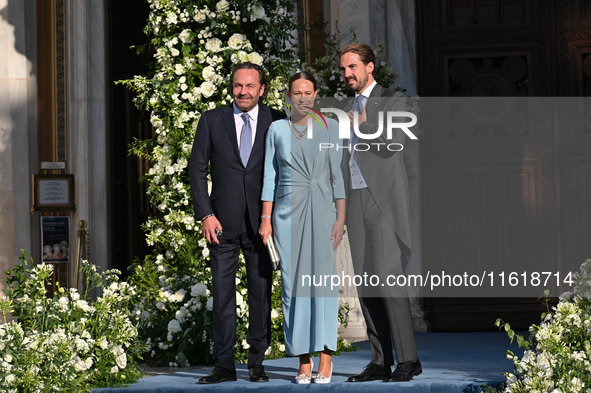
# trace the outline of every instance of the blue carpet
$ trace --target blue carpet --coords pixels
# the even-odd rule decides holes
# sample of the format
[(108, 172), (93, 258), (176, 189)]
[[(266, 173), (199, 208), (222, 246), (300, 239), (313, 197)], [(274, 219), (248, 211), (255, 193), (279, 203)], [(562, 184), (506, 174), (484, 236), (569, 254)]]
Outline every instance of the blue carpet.
[(94, 393), (118, 393), (133, 392), (160, 393), (219, 392), (230, 393), (251, 391), (292, 393), (310, 389), (317, 391), (346, 393), (353, 392), (389, 392), (393, 390), (408, 392), (455, 393), (476, 393), (481, 391), (480, 384), (487, 384), (496, 388), (505, 381), (504, 372), (511, 372), (513, 363), (505, 357), (506, 350), (510, 349), (521, 357), (523, 351), (518, 348), (515, 341), (511, 346), (506, 333), (416, 333), (415, 335), (424, 372), (409, 382), (397, 383), (386, 383), (379, 381), (360, 383), (345, 383), (346, 379), (351, 375), (359, 373), (371, 358), (368, 341), (357, 343), (359, 350), (355, 352), (348, 352), (333, 358), (334, 368), (332, 383), (325, 385), (295, 385), (294, 379), (299, 363), (298, 357), (264, 361), (265, 368), (271, 379), (269, 383), (252, 383), (248, 381), (248, 371), (245, 365), (237, 365), (238, 381), (211, 385), (196, 385), (198, 378), (209, 373), (211, 366), (182, 372), (182, 368), (176, 373), (145, 378), (126, 388), (108, 388), (94, 389)]

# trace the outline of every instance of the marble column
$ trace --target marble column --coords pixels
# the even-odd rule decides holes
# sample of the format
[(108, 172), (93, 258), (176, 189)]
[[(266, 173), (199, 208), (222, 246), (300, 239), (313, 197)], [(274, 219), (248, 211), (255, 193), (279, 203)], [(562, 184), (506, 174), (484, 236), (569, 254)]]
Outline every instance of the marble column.
[[(415, 20), (414, 0), (346, 0), (340, 1), (330, 0), (331, 29), (334, 34), (334, 23), (337, 19), (340, 32), (340, 49), (348, 45), (354, 32), (358, 42), (366, 43), (375, 49), (379, 43), (384, 47), (383, 57), (399, 75), (396, 84), (405, 88), (407, 96), (416, 96), (417, 90), (417, 82)], [(405, 145), (405, 154), (409, 176), (410, 212), (412, 249), (413, 253), (408, 274), (419, 274), (421, 270), (421, 235), (420, 176), (419, 141), (408, 141)], [(421, 293), (409, 287), (414, 330), (423, 332), (429, 329), (420, 305)], [(353, 308), (352, 313), (356, 316), (358, 311)], [(351, 335), (347, 331), (343, 335)]]
[[(22, 249), (33, 251), (33, 241), (38, 238), (38, 234), (33, 234), (39, 227), (35, 224), (39, 218), (30, 214), (31, 196), (31, 178), (32, 168), (36, 172), (37, 161), (36, 128), (36, 78), (34, 68), (36, 64), (36, 48), (35, 44), (36, 28), (29, 14), (35, 12), (35, 1), (23, 0), (0, 0), (0, 52), (2, 56), (0, 60), (0, 132), (0, 216), (2, 220), (0, 227), (0, 238), (3, 246), (0, 255), (0, 274), (14, 267)], [(0, 290), (6, 288), (6, 284), (0, 281)]]
[(110, 253), (108, 191), (109, 178), (108, 165), (108, 142), (106, 104), (107, 95), (106, 78), (106, 37), (105, 0), (90, 0), (84, 1), (66, 0), (67, 59), (68, 69), (67, 74), (68, 102), (67, 107), (68, 165), (76, 179), (77, 211), (72, 217), (72, 231), (77, 230), (76, 223), (80, 220), (86, 220), (88, 227), (89, 250), (88, 261), (104, 269), (110, 268)]

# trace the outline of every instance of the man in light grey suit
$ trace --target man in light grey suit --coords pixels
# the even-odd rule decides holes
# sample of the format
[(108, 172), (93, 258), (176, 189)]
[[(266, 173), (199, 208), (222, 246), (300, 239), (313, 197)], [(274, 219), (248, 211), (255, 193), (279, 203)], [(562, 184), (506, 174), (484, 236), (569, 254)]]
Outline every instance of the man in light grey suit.
[[(385, 131), (376, 139), (360, 141), (353, 131), (351, 132), (350, 151), (346, 150), (343, 158), (344, 176), (347, 183), (347, 225), (355, 275), (378, 275), (381, 283), (375, 287), (358, 287), (361, 306), (367, 326), (372, 355), (371, 361), (360, 374), (349, 377), (348, 382), (361, 382), (381, 379), (387, 382), (407, 381), (422, 373), (415, 343), (408, 297), (405, 287), (387, 286), (386, 281), (387, 276), (404, 274), (404, 269), (410, 257), (411, 240), (408, 213), (408, 186), (403, 154), (400, 147), (406, 138), (402, 129), (394, 129), (390, 140)], [(374, 134), (378, 127), (378, 112), (406, 111), (406, 98), (402, 93), (393, 91), (379, 85), (374, 81), (375, 55), (370, 46), (363, 44), (352, 44), (343, 49), (340, 60), (342, 75), (345, 81), (356, 94), (349, 116), (353, 125), (353, 111), (358, 112), (358, 128), (362, 134)], [(397, 366), (392, 373), (391, 368), (394, 363), (392, 343), (396, 354)], [(362, 148), (355, 150), (356, 143), (363, 143)]]

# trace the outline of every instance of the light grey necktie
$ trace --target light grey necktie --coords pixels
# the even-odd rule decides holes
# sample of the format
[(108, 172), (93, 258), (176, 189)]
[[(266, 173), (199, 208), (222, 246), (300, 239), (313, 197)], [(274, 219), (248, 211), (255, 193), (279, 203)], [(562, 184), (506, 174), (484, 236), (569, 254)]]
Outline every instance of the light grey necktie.
[[(363, 110), (363, 99), (366, 98), (362, 95), (358, 95), (360, 96), (357, 96), (354, 102), (352, 107), (352, 111), (361, 114)], [(357, 136), (353, 130), (353, 128), (351, 128), (351, 145), (353, 146), (357, 143), (359, 138)], [(355, 155), (355, 151), (353, 150), (352, 149), (351, 154), (353, 156)]]
[(249, 119), (250, 119), (248, 113), (244, 113), (241, 115), (244, 123), (241, 131), (240, 142), (240, 156), (244, 166), (247, 167), (248, 160), (252, 150), (252, 130), (251, 125)]

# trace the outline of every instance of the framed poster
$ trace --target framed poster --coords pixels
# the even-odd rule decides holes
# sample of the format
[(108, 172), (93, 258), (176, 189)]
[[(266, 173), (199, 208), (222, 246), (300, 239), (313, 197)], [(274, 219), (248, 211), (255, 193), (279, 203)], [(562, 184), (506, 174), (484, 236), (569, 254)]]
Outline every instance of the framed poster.
[(49, 210), (54, 211), (58, 210), (69, 211), (75, 211), (74, 190), (74, 175), (43, 175), (35, 174), (33, 177), (33, 203), (32, 210)]
[(70, 258), (70, 217), (66, 216), (41, 216), (41, 223), (42, 257), (42, 261), (48, 263), (69, 262)]

